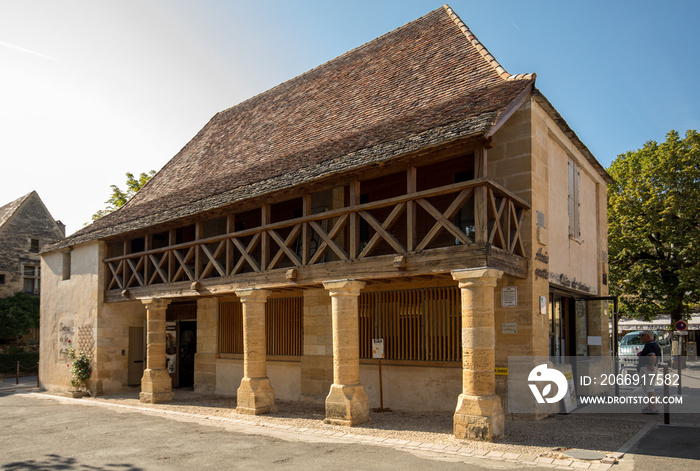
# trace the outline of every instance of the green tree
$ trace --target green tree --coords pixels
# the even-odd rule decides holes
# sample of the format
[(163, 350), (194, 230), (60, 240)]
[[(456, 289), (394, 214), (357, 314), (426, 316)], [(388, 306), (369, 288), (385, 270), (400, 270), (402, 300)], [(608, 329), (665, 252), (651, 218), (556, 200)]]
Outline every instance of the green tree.
[(40, 301), (38, 297), (19, 292), (12, 296), (4, 298), (0, 298), (0, 341), (14, 340), (26, 334), (30, 328), (39, 326)]
[(608, 170), (615, 182), (608, 190), (609, 259), (611, 290), (621, 298), (620, 309), (622, 314), (649, 319), (659, 314), (671, 314), (672, 323), (681, 319), (697, 308), (700, 297), (700, 272), (700, 133), (690, 129), (682, 139), (676, 131), (669, 132), (665, 143), (647, 142), (642, 149), (619, 155)]
[(111, 197), (105, 202), (108, 206), (104, 209), (98, 211), (92, 216), (92, 220), (95, 221), (125, 205), (156, 173), (154, 169), (147, 173), (142, 172), (137, 180), (132, 173), (126, 172), (126, 191), (122, 191), (117, 185), (111, 185), (112, 193)]

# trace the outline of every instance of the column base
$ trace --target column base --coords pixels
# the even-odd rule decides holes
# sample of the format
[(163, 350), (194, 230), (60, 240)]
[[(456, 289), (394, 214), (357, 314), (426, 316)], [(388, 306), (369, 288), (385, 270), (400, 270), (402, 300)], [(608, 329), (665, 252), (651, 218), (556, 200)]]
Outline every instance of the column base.
[(453, 430), (454, 434), (457, 438), (488, 441), (501, 437), (504, 433), (505, 418), (501, 403), (500, 397), (496, 396), (473, 396), (462, 394), (459, 397), (458, 404), (453, 419)]
[(241, 384), (237, 391), (237, 403), (236, 412), (241, 414), (252, 415), (258, 415), (272, 412), (276, 410), (274, 403), (274, 392), (268, 377), (256, 378), (243, 377)]
[(360, 424), (369, 420), (369, 407), (368, 398), (362, 385), (344, 385), (332, 384), (330, 391), (325, 402), (326, 416), (324, 423), (335, 425), (340, 425), (351, 426)]
[(167, 369), (145, 369), (141, 382), (140, 401), (146, 403), (163, 403), (171, 401), (173, 397), (172, 386), (172, 381)]

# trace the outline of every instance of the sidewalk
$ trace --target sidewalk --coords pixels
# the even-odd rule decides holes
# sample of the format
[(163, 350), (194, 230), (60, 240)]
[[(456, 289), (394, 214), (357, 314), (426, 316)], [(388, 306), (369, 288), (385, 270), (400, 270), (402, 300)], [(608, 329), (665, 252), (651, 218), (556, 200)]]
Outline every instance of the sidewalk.
[(37, 381), (37, 376), (19, 376), (19, 384), (17, 384), (17, 377), (4, 377), (0, 383), (0, 393), (12, 392), (20, 390), (24, 391), (31, 390), (38, 390)]

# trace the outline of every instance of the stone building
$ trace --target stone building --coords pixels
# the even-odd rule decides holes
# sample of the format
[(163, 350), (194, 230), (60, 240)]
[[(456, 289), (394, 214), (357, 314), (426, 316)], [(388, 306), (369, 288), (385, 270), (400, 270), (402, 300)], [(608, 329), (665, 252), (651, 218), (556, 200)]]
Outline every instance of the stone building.
[(41, 267), (40, 251), (47, 245), (52, 244), (65, 237), (65, 226), (59, 221), (54, 220), (36, 191), (32, 192), (12, 202), (0, 207), (0, 297), (7, 297), (19, 292), (39, 295)]
[(68, 389), (69, 379), (60, 351), (72, 337), (90, 352), (95, 369), (90, 384), (92, 394), (115, 393), (136, 385), (144, 402), (170, 401), (173, 387), (193, 386), (196, 391), (237, 396), (237, 412), (259, 414), (272, 410), (276, 399), (325, 403), (327, 422), (351, 425), (363, 422), (379, 403), (377, 360), (372, 359), (372, 339), (383, 339), (383, 401), (388, 408), (412, 410), (453, 410), (455, 435), (489, 439), (502, 435), (507, 378), (494, 373), (514, 355), (591, 355), (609, 352), (606, 311), (580, 300), (606, 295), (606, 187), (610, 177), (535, 85), (535, 74), (509, 75), (447, 5), (308, 72), (218, 114), (125, 206), (46, 250), (43, 255), (41, 379), (46, 390)]

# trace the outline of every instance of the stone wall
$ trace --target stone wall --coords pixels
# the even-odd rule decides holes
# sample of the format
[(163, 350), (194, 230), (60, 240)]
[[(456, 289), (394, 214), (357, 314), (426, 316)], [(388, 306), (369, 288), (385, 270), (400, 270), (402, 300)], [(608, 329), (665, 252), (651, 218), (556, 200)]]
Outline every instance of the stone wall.
[[(40, 266), (39, 252), (43, 247), (64, 237), (64, 228), (56, 223), (37, 194), (34, 192), (24, 197), (20, 204), (18, 200), (18, 207), (10, 218), (0, 229), (0, 275), (4, 275), (5, 280), (4, 284), (0, 284), (0, 297), (10, 296), (17, 292), (24, 290), (24, 281), (23, 274), (25, 265)], [(31, 249), (30, 239), (38, 239), (39, 243), (35, 251)]]
[[(103, 331), (98, 330), (98, 311), (101, 306), (103, 294), (101, 276), (97, 271), (100, 266), (101, 244), (96, 241), (74, 248), (72, 252), (71, 274), (69, 279), (63, 279), (63, 259), (62, 252), (54, 252), (42, 255), (42, 285), (40, 333), (41, 337), (40, 352), (40, 376), (42, 387), (50, 391), (71, 389), (71, 375), (67, 365), (71, 362), (63, 351), (70, 346), (77, 349), (84, 345), (89, 345), (90, 341), (85, 339), (91, 337), (95, 350), (88, 352), (93, 358), (100, 350), (100, 340), (105, 337), (97, 337)], [(92, 376), (91, 387), (96, 387), (96, 376)], [(78, 342), (80, 334), (83, 340)]]
[(195, 362), (194, 385), (195, 391), (202, 392), (212, 392), (216, 391), (217, 373), (218, 339), (218, 329), (219, 303), (218, 298), (200, 298), (197, 302), (197, 352), (195, 356)]
[(130, 327), (143, 327), (146, 320), (146, 309), (141, 301), (129, 301), (122, 303), (103, 304), (97, 320), (97, 330), (98, 334), (95, 377), (97, 394), (111, 394), (121, 392), (128, 388), (129, 358), (129, 343)]
[(304, 291), (303, 321), (304, 325), (304, 354), (301, 360), (301, 400), (311, 402), (322, 403), (328, 393), (333, 382), (333, 358), (331, 304), (331, 299), (326, 289), (313, 289)]

